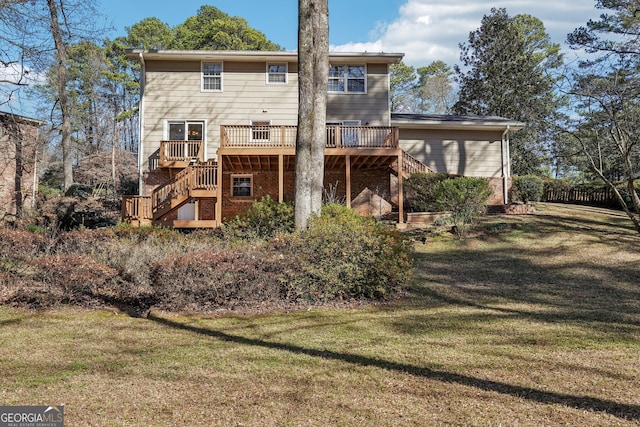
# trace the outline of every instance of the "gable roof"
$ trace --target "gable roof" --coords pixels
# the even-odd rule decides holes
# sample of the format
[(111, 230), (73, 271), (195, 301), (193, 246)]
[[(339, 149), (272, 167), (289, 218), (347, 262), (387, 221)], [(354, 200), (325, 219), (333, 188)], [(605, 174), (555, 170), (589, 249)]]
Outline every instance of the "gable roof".
[(391, 113), (391, 125), (400, 128), (441, 129), (457, 129), (480, 130), (510, 130), (514, 131), (519, 130), (525, 127), (526, 123), (495, 116), (478, 116), (456, 115), (416, 114)]
[(24, 116), (19, 115), (12, 113), (0, 111), (0, 121), (11, 121), (19, 123), (38, 127), (44, 125), (42, 121)]
[[(297, 62), (298, 58), (298, 53), (294, 51), (232, 51), (194, 50), (152, 50), (130, 49), (126, 51), (127, 57), (131, 59), (158, 60), (205, 60), (209, 59), (222, 60), (230, 60), (244, 62), (267, 61)], [(339, 61), (343, 62), (348, 61), (372, 63), (384, 63), (391, 64), (400, 62), (404, 55), (403, 53), (367, 52), (330, 52), (329, 57), (330, 61)]]

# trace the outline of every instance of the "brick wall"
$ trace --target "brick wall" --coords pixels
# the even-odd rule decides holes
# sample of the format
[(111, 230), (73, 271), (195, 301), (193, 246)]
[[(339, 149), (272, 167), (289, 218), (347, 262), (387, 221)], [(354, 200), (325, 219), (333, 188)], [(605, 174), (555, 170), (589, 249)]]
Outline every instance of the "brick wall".
[(168, 169), (154, 169), (156, 170), (148, 171), (144, 172), (143, 178), (142, 193), (141, 195), (149, 196), (154, 189), (169, 182), (170, 180), (170, 174)]
[[(489, 186), (493, 193), (488, 199), (486, 204), (490, 206), (501, 205), (505, 205), (503, 188), (504, 188), (503, 182), (503, 178), (496, 177), (494, 178), (488, 178)], [(507, 184), (509, 189), (511, 186), (511, 179), (509, 179)]]
[[(222, 185), (222, 218), (223, 222), (235, 218), (236, 215), (242, 215), (247, 209), (251, 207), (253, 200), (259, 200), (268, 195), (275, 200), (278, 201), (279, 185), (279, 176), (277, 171), (256, 171), (252, 172), (223, 172)], [(252, 176), (253, 193), (251, 197), (232, 197), (232, 175), (245, 175)], [(284, 171), (284, 202), (292, 202), (294, 197), (294, 175), (293, 171)]]
[(37, 182), (34, 190), (34, 175), (36, 171), (37, 126), (25, 122), (10, 115), (0, 115), (0, 217), (7, 213), (16, 214), (18, 210), (30, 208), (37, 192)]
[(215, 220), (215, 199), (201, 199), (199, 202), (199, 209), (198, 216), (199, 214), (199, 219), (204, 220)]
[[(278, 171), (265, 171), (259, 172), (255, 171), (246, 173), (234, 172), (224, 172), (222, 184), (223, 203), (222, 214), (223, 221), (232, 219), (237, 215), (242, 215), (251, 205), (253, 200), (258, 200), (269, 194), (274, 200), (278, 201)], [(362, 192), (371, 191), (389, 202), (391, 199), (390, 174), (387, 168), (371, 170), (353, 170), (351, 174), (351, 200), (356, 199)], [(330, 194), (342, 203), (346, 198), (346, 175), (344, 171), (326, 171), (324, 178), (325, 195)], [(253, 179), (253, 197), (231, 197), (232, 175), (251, 175)], [(284, 202), (290, 202), (294, 201), (294, 171), (284, 171)]]

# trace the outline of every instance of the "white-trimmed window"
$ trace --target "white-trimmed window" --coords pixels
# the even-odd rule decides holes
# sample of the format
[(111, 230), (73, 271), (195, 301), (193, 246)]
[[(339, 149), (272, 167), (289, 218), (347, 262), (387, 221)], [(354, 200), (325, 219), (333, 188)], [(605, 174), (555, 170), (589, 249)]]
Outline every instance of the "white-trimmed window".
[(253, 193), (253, 175), (244, 174), (242, 175), (231, 175), (231, 193), (232, 197), (251, 197)]
[(251, 142), (266, 142), (270, 141), (270, 128), (271, 122), (266, 120), (251, 120)]
[(330, 65), (329, 71), (328, 90), (329, 92), (340, 93), (366, 93), (366, 67), (363, 65)]
[(288, 67), (287, 63), (267, 63), (267, 84), (287, 84), (288, 78), (287, 80), (288, 72)]
[(202, 86), (202, 91), (222, 91), (222, 80), (223, 66), (222, 62), (201, 62)]
[(167, 146), (168, 152), (164, 155), (174, 157), (183, 157), (197, 159), (200, 150), (204, 150), (204, 144), (205, 122), (198, 120), (167, 120), (165, 133), (169, 141), (185, 141), (185, 144), (171, 144)]

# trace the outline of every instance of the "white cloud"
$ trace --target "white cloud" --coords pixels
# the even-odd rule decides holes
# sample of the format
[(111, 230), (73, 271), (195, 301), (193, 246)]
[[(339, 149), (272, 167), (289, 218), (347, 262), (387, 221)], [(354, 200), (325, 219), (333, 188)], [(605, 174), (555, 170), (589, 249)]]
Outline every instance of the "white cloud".
[(25, 76), (22, 67), (16, 64), (10, 64), (7, 66), (0, 66), (0, 83), (17, 85), (26, 83)]
[(331, 51), (405, 52), (404, 62), (410, 65), (419, 66), (427, 65), (436, 60), (441, 60), (451, 65), (459, 63), (459, 44), (467, 41), (470, 32), (476, 30), (480, 25), (482, 17), (489, 14), (492, 7), (499, 8), (504, 7), (509, 15), (528, 14), (540, 19), (543, 23), (553, 42), (561, 44), (564, 50), (569, 51), (565, 44), (566, 35), (578, 27), (584, 25), (589, 19), (599, 16), (592, 0), (557, 0), (553, 2), (544, 2), (537, 0), (508, 0), (496, 1), (488, 4), (483, 1), (459, 0), (409, 0), (399, 8), (399, 16), (395, 21), (387, 23), (378, 23), (370, 33), (370, 40), (365, 42), (351, 42), (336, 46), (331, 46)]

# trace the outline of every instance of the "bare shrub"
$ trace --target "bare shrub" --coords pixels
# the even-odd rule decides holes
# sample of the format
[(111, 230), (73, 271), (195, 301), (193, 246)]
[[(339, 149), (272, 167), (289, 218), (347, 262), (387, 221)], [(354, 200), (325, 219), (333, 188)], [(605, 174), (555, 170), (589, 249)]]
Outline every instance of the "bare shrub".
[(280, 301), (282, 285), (278, 273), (266, 252), (261, 248), (245, 248), (245, 250), (209, 251), (192, 253), (176, 258), (166, 258), (157, 264), (153, 274), (153, 281), (159, 307), (169, 309), (192, 309), (245, 308), (253, 305)]
[(79, 255), (48, 255), (34, 259), (30, 263), (34, 268), (33, 280), (49, 285), (53, 288), (62, 290), (62, 298), (58, 303), (69, 304), (81, 304), (96, 299), (104, 288), (118, 279), (116, 270), (98, 262), (94, 257), (87, 255)]
[(39, 255), (48, 245), (47, 237), (41, 234), (31, 232), (24, 230), (0, 228), (0, 259), (6, 262), (17, 261), (23, 261), (31, 259)]
[(120, 201), (117, 199), (113, 199), (93, 197), (55, 197), (44, 200), (40, 207), (41, 215), (44, 225), (50, 228), (55, 228), (65, 230), (69, 230), (80, 227), (92, 228), (112, 226), (116, 224), (120, 218)]

